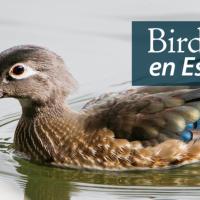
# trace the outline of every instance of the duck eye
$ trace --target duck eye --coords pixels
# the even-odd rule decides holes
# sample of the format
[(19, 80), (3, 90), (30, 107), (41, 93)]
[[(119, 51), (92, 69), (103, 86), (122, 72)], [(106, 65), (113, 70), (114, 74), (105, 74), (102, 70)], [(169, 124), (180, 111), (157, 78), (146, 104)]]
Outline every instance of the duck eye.
[(24, 73), (25, 69), (23, 65), (17, 65), (13, 67), (11, 71), (12, 74), (15, 75), (20, 75)]
[(22, 63), (18, 63), (14, 65), (13, 65), (10, 69), (7, 75), (6, 74), (5, 82), (8, 81), (10, 80), (8, 79), (14, 80), (18, 80), (27, 78), (34, 75), (38, 73), (39, 72), (33, 69), (29, 66)]

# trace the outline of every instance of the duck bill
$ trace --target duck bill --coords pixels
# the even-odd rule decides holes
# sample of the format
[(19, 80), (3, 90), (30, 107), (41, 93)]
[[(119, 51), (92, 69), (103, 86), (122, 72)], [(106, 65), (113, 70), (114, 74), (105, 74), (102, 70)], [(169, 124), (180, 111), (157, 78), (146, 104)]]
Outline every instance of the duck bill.
[(4, 96), (3, 90), (1, 88), (0, 90), (0, 98), (3, 98)]

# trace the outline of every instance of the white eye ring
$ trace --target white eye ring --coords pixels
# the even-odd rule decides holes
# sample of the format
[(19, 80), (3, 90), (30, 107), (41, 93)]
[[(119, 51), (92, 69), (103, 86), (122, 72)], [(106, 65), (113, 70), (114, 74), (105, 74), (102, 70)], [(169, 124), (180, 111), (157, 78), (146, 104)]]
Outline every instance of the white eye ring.
[(14, 79), (18, 79), (18, 80), (27, 78), (34, 75), (38, 73), (37, 71), (26, 65), (22, 63), (18, 63), (14, 65), (10, 68), (10, 69), (8, 73), (8, 75)]

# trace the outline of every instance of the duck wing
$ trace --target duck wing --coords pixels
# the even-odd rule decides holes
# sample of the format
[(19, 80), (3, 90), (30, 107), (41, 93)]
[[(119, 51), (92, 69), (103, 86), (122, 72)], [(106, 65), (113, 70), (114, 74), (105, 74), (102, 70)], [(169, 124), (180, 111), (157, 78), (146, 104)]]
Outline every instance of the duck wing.
[(121, 138), (126, 139), (129, 141), (140, 141), (145, 146), (153, 146), (169, 139), (181, 139), (183, 133), (190, 125), (192, 130), (195, 123), (197, 123), (200, 118), (200, 88), (180, 87), (161, 87), (153, 86), (127, 90), (127, 91), (116, 93), (109, 93), (92, 100), (83, 107), (83, 110), (86, 115), (85, 128), (87, 129), (94, 130), (102, 128), (107, 128), (113, 131), (116, 138)]

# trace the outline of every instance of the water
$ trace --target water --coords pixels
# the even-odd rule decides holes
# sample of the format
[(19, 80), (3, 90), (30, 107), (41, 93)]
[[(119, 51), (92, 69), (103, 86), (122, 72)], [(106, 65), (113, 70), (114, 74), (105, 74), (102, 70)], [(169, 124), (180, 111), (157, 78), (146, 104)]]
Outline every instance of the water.
[[(130, 87), (131, 61), (131, 20), (197, 20), (200, 18), (198, 1), (182, 1), (174, 0), (172, 5), (169, 1), (149, 0), (148, 1), (142, 0), (138, 1), (128, 0), (103, 0), (99, 1), (95, 0), (69, 0), (51, 1), (45, 0), (41, 1), (37, 0), (33, 1), (22, 0), (20, 1), (2, 0), (0, 10), (0, 50), (3, 50), (14, 45), (23, 44), (34, 44), (47, 47), (55, 51), (63, 57), (71, 71), (80, 84), (79, 90), (71, 96), (69, 101), (74, 109), (79, 110), (84, 103), (91, 98), (107, 91), (120, 90)], [(113, 172), (87, 171), (63, 169), (39, 165), (30, 162), (18, 157), (13, 153), (11, 148), (13, 140), (14, 131), (21, 112), (21, 109), (18, 102), (12, 99), (1, 99), (0, 104), (0, 199), (5, 200), (19, 200), (23, 199), (32, 200), (51, 200), (80, 199), (95, 200), (104, 198), (111, 199), (199, 199), (200, 192), (199, 188), (200, 184), (200, 164), (195, 164), (171, 170), (158, 170), (123, 172)]]

